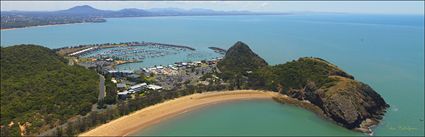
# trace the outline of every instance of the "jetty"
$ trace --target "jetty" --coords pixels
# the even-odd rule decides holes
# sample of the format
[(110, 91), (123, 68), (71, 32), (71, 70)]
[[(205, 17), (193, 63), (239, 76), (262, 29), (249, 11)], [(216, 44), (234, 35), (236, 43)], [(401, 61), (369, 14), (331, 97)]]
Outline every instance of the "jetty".
[(217, 53), (224, 54), (228, 51), (227, 50), (217, 47), (207, 47)]

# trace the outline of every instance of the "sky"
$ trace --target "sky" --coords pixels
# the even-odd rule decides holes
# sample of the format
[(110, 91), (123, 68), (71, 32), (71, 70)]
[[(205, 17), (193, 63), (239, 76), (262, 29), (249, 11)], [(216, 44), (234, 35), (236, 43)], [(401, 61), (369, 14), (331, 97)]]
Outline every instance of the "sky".
[(47, 11), (62, 10), (81, 5), (89, 5), (95, 8), (107, 10), (119, 10), (125, 8), (138, 8), (142, 9), (159, 8), (171, 8), (169, 7), (186, 9), (199, 8), (228, 11), (233, 10), (244, 10), (260, 12), (333, 12), (356, 13), (387, 14), (417, 14), (424, 15), (424, 1), (1, 1), (1, 11), (19, 10), (28, 11)]

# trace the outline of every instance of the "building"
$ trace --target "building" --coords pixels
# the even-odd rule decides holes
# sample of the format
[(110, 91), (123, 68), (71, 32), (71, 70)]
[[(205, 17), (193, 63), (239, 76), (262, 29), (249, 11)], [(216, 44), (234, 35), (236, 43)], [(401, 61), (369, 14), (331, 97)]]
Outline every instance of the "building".
[(160, 65), (160, 66), (155, 67), (158, 69), (163, 69), (164, 67)]
[(136, 74), (132, 74), (127, 76), (128, 80), (135, 82), (139, 81), (140, 77), (140, 75)]
[(163, 88), (161, 86), (150, 84), (151, 85), (147, 85), (147, 88), (151, 90), (160, 90)]
[(125, 92), (120, 92), (117, 94), (119, 99), (123, 99), (124, 100), (128, 98), (129, 92), (127, 91), (123, 91)]
[(145, 83), (140, 83), (142, 84), (138, 84), (130, 87), (129, 90), (130, 91), (132, 91), (129, 93), (138, 93), (145, 89), (147, 86), (147, 84)]
[(132, 89), (128, 90), (129, 95), (130, 94), (132, 94), (136, 93), (136, 91)]
[(119, 76), (122, 77), (127, 76), (133, 74), (133, 71), (129, 70), (124, 70), (120, 71), (114, 70), (107, 70), (107, 74), (110, 74), (115, 77), (115, 76)]
[(118, 89), (125, 89), (126, 88), (126, 84), (122, 83), (117, 83), (116, 85)]
[(111, 82), (115, 83), (119, 82), (113, 78), (112, 77)]

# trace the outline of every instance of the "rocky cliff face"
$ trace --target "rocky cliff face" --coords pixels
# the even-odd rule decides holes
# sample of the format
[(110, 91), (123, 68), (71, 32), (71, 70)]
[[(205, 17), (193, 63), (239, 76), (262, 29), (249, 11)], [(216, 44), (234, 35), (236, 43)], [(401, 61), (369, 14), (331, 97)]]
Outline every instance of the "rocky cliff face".
[(293, 61), (282, 64), (271, 66), (267, 66), (266, 62), (253, 52), (249, 48), (246, 44), (239, 42), (227, 51), (223, 60), (218, 64), (218, 68), (226, 73), (223, 75), (231, 75), (241, 73), (250, 70), (257, 70), (251, 75), (246, 75), (253, 83), (247, 83), (256, 86), (251, 88), (273, 90), (293, 98), (300, 100), (307, 100), (324, 111), (320, 115), (331, 120), (344, 127), (364, 132), (371, 132), (369, 126), (377, 124), (389, 106), (380, 95), (369, 86), (361, 82), (354, 80), (354, 77), (327, 61), (319, 58), (314, 58), (306, 57)]
[[(304, 69), (303, 73), (307, 73), (310, 71), (304, 71), (309, 69), (320, 70), (315, 73), (325, 72), (322, 78), (312, 77), (307, 76), (307, 81), (302, 88), (290, 88), (282, 93), (301, 100), (307, 100), (321, 108), (324, 112), (326, 117), (349, 129), (353, 129), (365, 132), (371, 132), (368, 128), (372, 125), (377, 124), (389, 106), (380, 95), (369, 86), (361, 82), (354, 80), (354, 77), (343, 71), (334, 65), (326, 61), (315, 58), (302, 58), (292, 63), (300, 64), (297, 66), (303, 66), (296, 69)], [(316, 63), (306, 63), (306, 61), (314, 62)], [(306, 78), (306, 76), (298, 75), (302, 77)], [(287, 83), (278, 83), (284, 85)], [(278, 74), (280, 72), (274, 72)], [(310, 76), (315, 74), (309, 74)], [(322, 83), (321, 81), (326, 81)]]
[(380, 118), (381, 120), (386, 108), (390, 106), (384, 101), (382, 97), (369, 86), (361, 82), (356, 81), (351, 79), (336, 76), (335, 79), (338, 79), (335, 85), (328, 88), (320, 89), (315, 92), (322, 98), (323, 103), (320, 107), (323, 109), (327, 116), (331, 118), (338, 123), (347, 128), (352, 129), (359, 129), (364, 130), (369, 127), (360, 125), (368, 119), (377, 122)]

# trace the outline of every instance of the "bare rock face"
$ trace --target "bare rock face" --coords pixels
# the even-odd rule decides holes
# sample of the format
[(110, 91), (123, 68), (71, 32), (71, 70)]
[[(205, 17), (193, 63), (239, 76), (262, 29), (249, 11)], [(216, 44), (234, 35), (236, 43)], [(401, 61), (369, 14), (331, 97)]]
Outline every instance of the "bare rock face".
[(347, 128), (369, 133), (370, 131), (369, 127), (378, 123), (389, 106), (380, 95), (369, 86), (361, 82), (354, 80), (354, 77), (340, 69), (336, 66), (322, 59), (316, 58), (300, 58), (299, 60), (280, 65), (273, 66), (274, 68), (272, 73), (276, 76), (270, 81), (278, 81), (281, 89), (278, 89), (278, 91), (291, 97), (300, 100), (307, 100), (322, 109), (324, 113), (324, 117), (328, 118), (340, 125)]
[[(339, 69), (335, 66), (325, 61), (314, 59), (319, 63), (325, 63), (331, 67), (326, 69), (329, 70), (328, 75), (329, 82), (322, 83), (319, 87), (316, 83), (311, 81), (307, 82), (303, 88), (296, 88), (288, 90), (287, 94), (292, 97), (301, 100), (307, 100), (321, 108), (324, 112), (326, 117), (331, 119), (340, 125), (349, 129), (354, 129), (363, 132), (370, 132), (369, 127), (378, 123), (389, 106), (380, 95), (369, 86), (361, 82), (354, 80), (354, 77)], [(310, 66), (310, 69), (314, 69), (314, 66)]]
[(320, 107), (325, 111), (327, 116), (331, 118), (336, 122), (349, 129), (362, 128), (361, 126), (362, 122), (368, 119), (376, 121), (380, 120), (387, 107), (389, 106), (378, 93), (377, 93), (369, 86), (363, 83), (357, 81), (342, 77), (334, 77), (338, 79), (337, 84), (329, 88), (328, 88), (326, 92), (319, 93), (321, 97), (322, 95), (323, 105)]
[[(355, 80), (353, 76), (347, 73), (333, 64), (323, 59), (310, 57), (305, 57), (282, 64), (272, 66), (268, 66), (266, 62), (256, 54), (245, 44), (241, 42), (238, 42), (228, 50), (223, 60), (218, 63), (218, 68), (224, 73), (222, 78), (231, 77), (236, 77), (240, 74), (249, 78), (248, 84), (251, 89), (262, 89), (276, 91), (293, 98), (303, 101), (307, 101), (321, 109), (322, 113), (317, 113), (327, 119), (329, 119), (346, 128), (368, 133), (372, 131), (368, 127), (378, 124), (386, 110), (389, 106), (379, 94), (366, 84)], [(257, 70), (252, 75), (244, 75), (245, 71)], [(243, 82), (238, 79), (238, 84)]]

